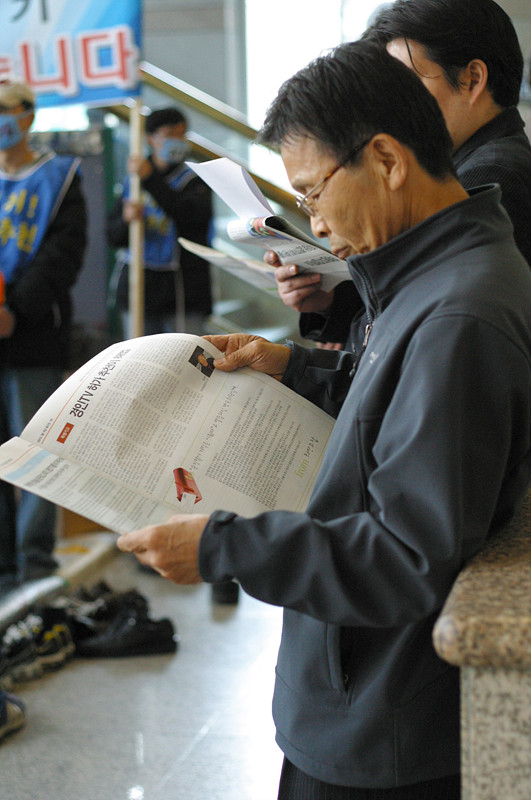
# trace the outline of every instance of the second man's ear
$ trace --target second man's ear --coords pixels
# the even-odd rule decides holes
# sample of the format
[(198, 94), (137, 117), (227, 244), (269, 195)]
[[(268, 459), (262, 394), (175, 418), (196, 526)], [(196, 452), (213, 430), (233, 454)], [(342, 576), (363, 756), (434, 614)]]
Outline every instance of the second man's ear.
[(478, 97), (483, 93), (487, 86), (488, 78), (488, 69), (485, 63), (479, 59), (473, 59), (460, 74), (460, 83), (463, 90), (469, 92), (472, 100)]

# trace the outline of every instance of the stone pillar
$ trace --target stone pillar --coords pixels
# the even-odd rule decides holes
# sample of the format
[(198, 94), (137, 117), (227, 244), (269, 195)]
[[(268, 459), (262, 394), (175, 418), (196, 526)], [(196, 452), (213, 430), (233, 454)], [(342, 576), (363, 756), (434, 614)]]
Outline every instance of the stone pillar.
[(434, 645), (439, 655), (450, 663), (460, 667), (461, 681), (462, 800), (531, 800), (531, 493), (520, 512), (506, 529), (488, 543), (460, 574), (434, 629)]

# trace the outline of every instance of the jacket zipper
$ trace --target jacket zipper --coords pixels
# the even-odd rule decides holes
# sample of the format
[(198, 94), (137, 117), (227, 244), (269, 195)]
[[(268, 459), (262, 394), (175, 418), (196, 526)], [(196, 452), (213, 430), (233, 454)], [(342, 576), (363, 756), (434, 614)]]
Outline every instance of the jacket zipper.
[(364, 337), (360, 351), (355, 360), (355, 362), (349, 373), (349, 377), (353, 378), (357, 370), (362, 356), (366, 349), (373, 327), (373, 322), (371, 318), (367, 315), (369, 320), (366, 326), (365, 325)]
[(362, 345), (362, 352), (366, 349), (371, 332), (372, 332), (373, 324), (374, 323), (370, 322), (366, 325), (365, 329), (364, 338)]

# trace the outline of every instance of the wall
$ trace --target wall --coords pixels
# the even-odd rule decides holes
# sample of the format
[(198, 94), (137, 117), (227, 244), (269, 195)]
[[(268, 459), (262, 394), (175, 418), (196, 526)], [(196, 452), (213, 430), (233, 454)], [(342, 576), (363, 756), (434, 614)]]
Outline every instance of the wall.
[[(144, 0), (144, 58), (181, 79), (242, 111), (246, 111), (245, 48), (243, 41), (245, 0)], [(531, 56), (531, 0), (497, 0), (513, 20), (523, 52)], [(324, 9), (327, 0), (322, 0)]]
[(497, 0), (498, 4), (502, 7), (511, 18), (516, 29), (522, 50), (525, 54), (529, 52), (531, 48), (531, 3), (527, 0)]
[(225, 19), (224, 0), (195, 0), (144, 0), (144, 59), (224, 102), (228, 102), (228, 92), (225, 47)]

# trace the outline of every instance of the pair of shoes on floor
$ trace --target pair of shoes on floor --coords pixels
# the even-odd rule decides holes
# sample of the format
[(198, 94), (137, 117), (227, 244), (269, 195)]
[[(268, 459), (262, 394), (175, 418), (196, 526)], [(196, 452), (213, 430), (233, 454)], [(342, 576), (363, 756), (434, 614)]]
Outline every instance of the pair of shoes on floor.
[(33, 640), (25, 637), (16, 639), (9, 637), (0, 647), (0, 689), (11, 690), (18, 683), (33, 680), (43, 676), (44, 670), (38, 656), (37, 646)]
[(47, 670), (59, 669), (75, 654), (75, 646), (65, 613), (55, 609), (43, 607), (37, 611), (29, 614), (22, 620), (9, 626), (3, 635), (0, 646), (0, 685), (4, 688), (12, 688), (13, 684), (38, 678)]
[(9, 734), (19, 729), (25, 724), (26, 717), (24, 703), (16, 696), (4, 691), (0, 691), (0, 740)]
[(77, 654), (84, 658), (121, 657), (173, 653), (177, 650), (178, 638), (173, 623), (168, 618), (153, 619), (144, 611), (138, 608), (123, 606), (103, 631), (91, 637), (77, 643)]
[(78, 656), (89, 658), (114, 657), (171, 653), (177, 650), (178, 638), (173, 623), (167, 618), (157, 620), (150, 618), (148, 600), (135, 589), (119, 592), (114, 591), (105, 582), (101, 582), (88, 589), (79, 589), (68, 597), (61, 597), (52, 602), (55, 606), (59, 605), (68, 615)]
[(91, 587), (79, 586), (66, 597), (69, 601), (92, 602), (116, 594), (115, 590), (112, 589), (106, 581), (102, 580), (95, 582)]
[(71, 595), (58, 597), (51, 603), (52, 607), (61, 609), (67, 616), (76, 647), (84, 640), (104, 633), (110, 624), (123, 609), (148, 615), (148, 600), (135, 589), (122, 592), (115, 592), (105, 582), (101, 582), (94, 587), (89, 589), (81, 588)]
[(91, 619), (96, 621), (101, 620), (108, 620), (113, 617), (120, 607), (124, 605), (133, 605), (147, 609), (148, 600), (135, 589), (120, 592), (113, 590), (105, 581), (101, 581), (89, 588), (79, 587), (71, 594), (58, 596), (49, 604), (56, 608), (62, 608), (69, 614), (76, 617)]
[(239, 584), (232, 580), (230, 580), (211, 584), (211, 594), (213, 602), (223, 605), (233, 605), (238, 603), (239, 595)]

